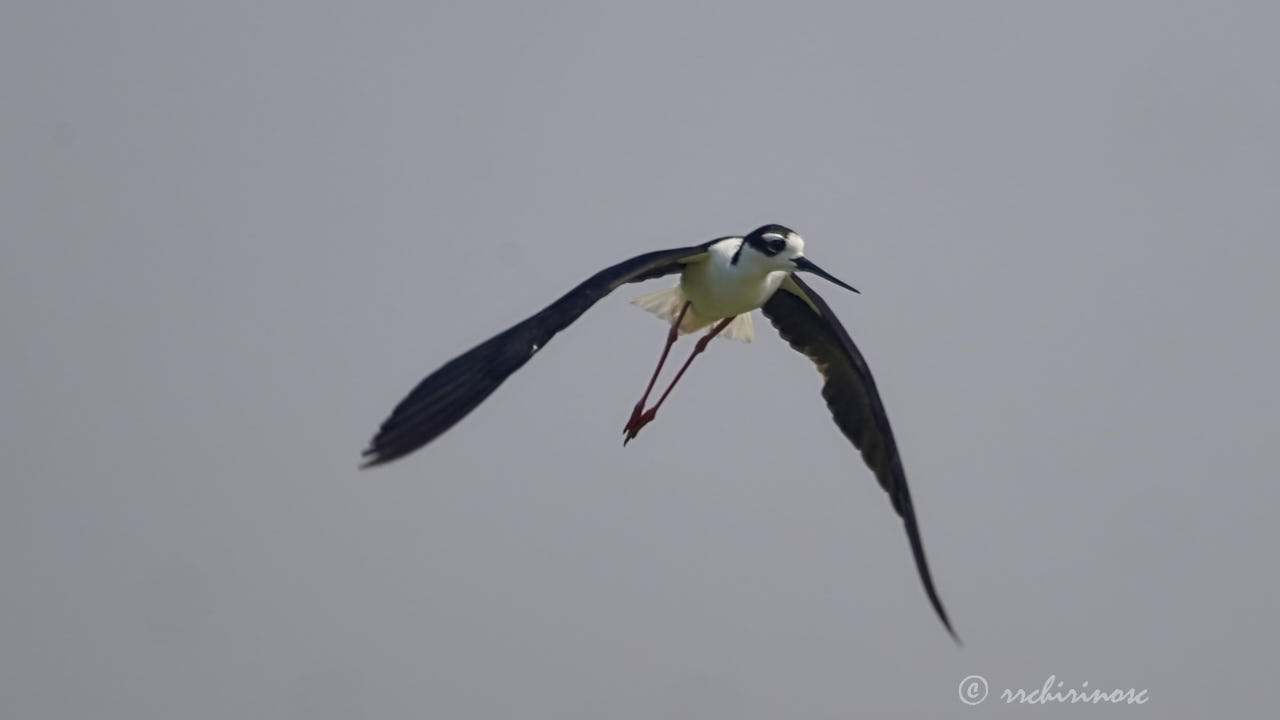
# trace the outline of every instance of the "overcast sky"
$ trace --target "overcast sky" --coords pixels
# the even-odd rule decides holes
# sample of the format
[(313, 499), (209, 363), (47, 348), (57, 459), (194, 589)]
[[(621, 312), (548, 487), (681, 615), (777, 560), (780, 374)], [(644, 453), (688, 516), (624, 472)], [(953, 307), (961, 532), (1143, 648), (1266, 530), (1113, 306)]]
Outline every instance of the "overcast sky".
[[(1276, 441), (1280, 241), (1280, 10), (1271, 2), (855, 3), (52, 3), (9, 0), (0, 9), (0, 710), (6, 718), (584, 718), (1253, 717), (1273, 713), (1278, 649)], [(870, 362), (899, 439), (935, 581), (965, 646), (954, 646), (926, 603), (898, 517), (819, 399), (820, 376), (758, 317), (755, 344), (716, 341), (643, 434), (624, 449), (620, 432), (662, 346), (664, 326), (626, 301), (670, 281), (627, 287), (599, 304), (463, 422), (425, 450), (383, 469), (357, 471), (358, 453), (393, 405), (425, 374), (609, 264), (641, 252), (745, 232), (767, 221), (795, 227), (814, 261), (864, 292), (856, 296), (814, 279)], [(1068, 687), (1147, 689), (1144, 707), (1005, 707), (1000, 690), (1040, 688), (1052, 673)], [(961, 703), (957, 685), (972, 673), (986, 676), (992, 695), (976, 710)]]

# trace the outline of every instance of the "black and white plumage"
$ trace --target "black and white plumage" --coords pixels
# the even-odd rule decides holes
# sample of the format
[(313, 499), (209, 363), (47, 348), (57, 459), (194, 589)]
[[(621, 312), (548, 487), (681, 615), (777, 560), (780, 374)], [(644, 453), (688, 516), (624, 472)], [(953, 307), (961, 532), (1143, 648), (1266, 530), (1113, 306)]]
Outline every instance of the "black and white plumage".
[[(801, 271), (814, 273), (847, 289), (856, 290), (817, 267), (804, 256), (801, 236), (782, 225), (764, 225), (746, 236), (720, 238), (698, 245), (646, 253), (599, 271), (542, 310), (457, 357), (421, 381), (395, 408), (364, 452), (364, 468), (395, 460), (429, 443), (466, 416), (553, 337), (598, 301), (622, 285), (680, 273), (680, 285), (638, 299), (636, 303), (673, 323), (662, 361), (678, 335), (716, 324), (694, 349), (695, 356), (716, 333), (750, 341), (752, 334), (749, 312), (759, 307), (785, 341), (812, 360), (824, 378), (822, 393), (840, 430), (857, 447), (904, 522), (912, 554), (929, 601), (949, 633), (955, 636), (929, 572), (903, 466), (888, 418), (865, 360), (824, 299), (794, 274)], [(642, 412), (648, 389), (624, 430), (630, 441), (658, 409)], [(692, 355), (672, 383), (673, 387), (692, 360)]]

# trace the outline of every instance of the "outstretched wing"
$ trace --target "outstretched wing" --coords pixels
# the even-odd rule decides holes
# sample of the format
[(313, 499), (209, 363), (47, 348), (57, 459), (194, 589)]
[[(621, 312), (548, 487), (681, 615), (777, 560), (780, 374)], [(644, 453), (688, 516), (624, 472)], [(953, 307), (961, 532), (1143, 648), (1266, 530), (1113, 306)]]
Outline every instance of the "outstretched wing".
[(930, 602), (948, 631), (958, 641), (936, 591), (928, 567), (903, 467), (887, 416), (867, 364), (847, 333), (824, 300), (800, 279), (791, 275), (761, 308), (785, 341), (811, 359), (825, 379), (822, 393), (840, 430), (861, 452), (863, 458), (890, 497), (893, 506), (903, 520), (917, 568)]
[(713, 240), (701, 245), (646, 253), (601, 270), (539, 312), (453, 359), (420, 382), (395, 408), (363, 452), (365, 467), (385, 463), (408, 454), (432, 441), (462, 419), (485, 399), (509, 376), (521, 367), (557, 333), (567, 327), (595, 303), (621, 285), (680, 272), (684, 264), (703, 260)]

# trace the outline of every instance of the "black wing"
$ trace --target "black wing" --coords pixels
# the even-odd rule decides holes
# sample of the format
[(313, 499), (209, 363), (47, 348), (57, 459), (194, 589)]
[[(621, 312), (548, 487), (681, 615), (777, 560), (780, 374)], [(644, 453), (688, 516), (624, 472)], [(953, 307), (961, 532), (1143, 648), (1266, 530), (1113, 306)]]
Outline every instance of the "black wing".
[(822, 393), (840, 430), (861, 452), (863, 458), (889, 495), (894, 508), (903, 519), (917, 568), (930, 602), (950, 634), (959, 642), (936, 591), (928, 567), (903, 467), (887, 416), (867, 364), (843, 327), (822, 298), (800, 279), (792, 275), (761, 309), (785, 341), (811, 359), (825, 378)]
[(646, 253), (600, 271), (539, 312), (450, 361), (420, 382), (395, 408), (363, 453), (365, 467), (385, 463), (408, 454), (432, 441), (463, 418), (486, 398), (509, 376), (521, 367), (557, 333), (569, 325), (599, 300), (622, 284), (641, 281), (679, 272), (684, 264), (698, 259), (715, 240), (701, 245)]

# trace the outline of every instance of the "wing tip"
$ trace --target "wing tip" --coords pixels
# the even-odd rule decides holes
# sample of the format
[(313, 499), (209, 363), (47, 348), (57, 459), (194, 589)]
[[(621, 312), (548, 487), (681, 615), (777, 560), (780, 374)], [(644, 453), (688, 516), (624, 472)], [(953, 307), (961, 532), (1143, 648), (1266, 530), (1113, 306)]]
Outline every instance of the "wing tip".
[(958, 647), (962, 647), (963, 643), (955, 630), (941, 601), (928, 569), (927, 563), (924, 559), (922, 545), (917, 558), (917, 568), (923, 582), (924, 588), (931, 605), (946, 630)]
[(953, 627), (945, 611), (942, 607), (940, 602), (936, 597), (930, 599), (934, 601), (934, 608), (949, 635), (955, 643), (957, 647), (963, 647), (963, 642)]
[(364, 470), (381, 465), (385, 464), (397, 458), (399, 456), (386, 454), (375, 445), (371, 444), (370, 446), (361, 452), (361, 461), (357, 469)]

